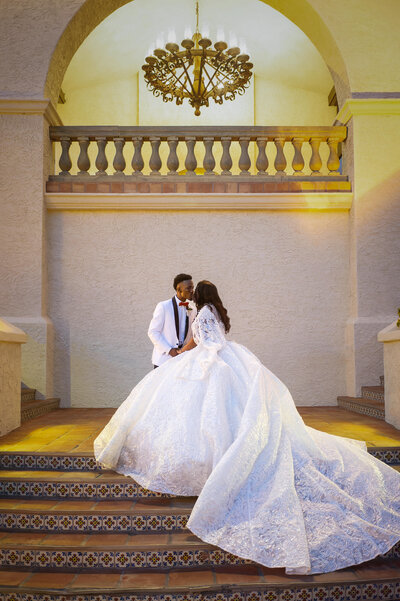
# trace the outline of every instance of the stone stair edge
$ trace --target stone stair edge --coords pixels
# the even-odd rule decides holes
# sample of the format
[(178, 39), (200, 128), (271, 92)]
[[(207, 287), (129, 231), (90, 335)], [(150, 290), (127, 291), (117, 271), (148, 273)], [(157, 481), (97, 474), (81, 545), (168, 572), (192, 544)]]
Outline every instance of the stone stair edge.
[(364, 397), (353, 397), (341, 395), (337, 397), (337, 401), (342, 401), (356, 403), (362, 405), (372, 406), (374, 407), (377, 405), (384, 407), (384, 401), (380, 401), (376, 400), (368, 399)]
[(48, 405), (54, 403), (59, 403), (61, 399), (57, 397), (50, 397), (52, 398), (39, 399), (21, 400), (21, 409), (23, 410), (35, 407), (39, 407)]
[[(153, 599), (172, 599), (177, 595), (182, 595), (184, 599), (191, 599), (190, 594), (214, 593), (219, 601), (227, 601), (235, 598), (240, 591), (260, 593), (272, 591), (290, 591), (302, 589), (317, 590), (324, 586), (328, 587), (334, 590), (338, 587), (352, 587), (372, 584), (377, 585), (385, 585), (389, 582), (396, 584), (400, 582), (400, 574), (394, 578), (392, 574), (385, 577), (371, 578), (365, 577), (356, 581), (351, 578), (335, 581), (327, 579), (312, 582), (306, 579), (295, 581), (289, 584), (289, 582), (239, 583), (179, 586), (175, 587), (146, 586), (146, 588), (130, 587), (109, 588), (85, 587), (65, 587), (57, 589), (52, 587), (48, 588), (39, 587), (31, 588), (0, 585), (0, 592), (13, 593), (24, 595), (28, 593), (37, 595), (42, 594), (48, 596), (53, 594), (55, 599), (62, 599), (66, 597), (72, 600), (77, 598), (89, 601), (88, 595), (100, 595), (92, 598), (99, 601), (119, 599), (123, 595), (132, 595), (136, 599), (148, 600)], [(379, 597), (374, 598), (384, 601), (385, 599), (399, 601), (398, 597)], [(254, 601), (261, 601), (262, 597), (255, 597)], [(342, 601), (344, 597), (335, 596), (337, 600)], [(362, 598), (353, 596), (348, 598), (357, 599)], [(276, 601), (285, 597), (276, 597)], [(322, 596), (315, 599), (326, 599)], [(209, 598), (205, 596), (204, 601)], [(294, 599), (292, 596), (287, 599)]]
[[(379, 599), (383, 601), (400, 601), (395, 589), (399, 592), (400, 577), (389, 576), (385, 578), (364, 578), (355, 581), (349, 578), (334, 582), (328, 580), (316, 582), (311, 582), (306, 579), (292, 582), (273, 582), (255, 583), (195, 585), (172, 587), (161, 586), (131, 587), (65, 587), (56, 589), (52, 587), (45, 588), (21, 586), (0, 586), (1, 601), (9, 599), (8, 593), (12, 595), (12, 601), (26, 601), (27, 597), (35, 601), (112, 601), (196, 601), (254, 601), (290, 599), (326, 599), (340, 601), (348, 601), (352, 599)], [(373, 590), (373, 597), (362, 597), (364, 590)], [(309, 592), (309, 596), (304, 596), (303, 591)]]

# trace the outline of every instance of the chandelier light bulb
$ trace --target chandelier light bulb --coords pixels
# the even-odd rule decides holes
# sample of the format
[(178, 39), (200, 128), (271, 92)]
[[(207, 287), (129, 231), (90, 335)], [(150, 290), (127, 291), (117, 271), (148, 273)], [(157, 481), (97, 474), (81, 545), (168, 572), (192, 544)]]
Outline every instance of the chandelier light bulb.
[(164, 33), (162, 33), (157, 36), (156, 43), (156, 47), (158, 48), (162, 48), (164, 45), (165, 44)]
[(204, 38), (208, 38), (210, 35), (210, 28), (208, 23), (204, 23), (200, 28), (201, 33)]
[(168, 34), (167, 41), (175, 43), (177, 41), (176, 36), (175, 30), (171, 29), (168, 32)]
[[(239, 46), (242, 54), (248, 54), (248, 51), (246, 43), (244, 39), (242, 38), (240, 38), (239, 42)], [(237, 44), (232, 44), (232, 46), (236, 45)]]
[(225, 41), (225, 33), (223, 28), (222, 27), (218, 27), (217, 32), (217, 40), (220, 41)]
[(234, 33), (230, 32), (229, 35), (229, 45), (230, 47), (234, 47), (238, 46), (238, 43), (236, 35)]

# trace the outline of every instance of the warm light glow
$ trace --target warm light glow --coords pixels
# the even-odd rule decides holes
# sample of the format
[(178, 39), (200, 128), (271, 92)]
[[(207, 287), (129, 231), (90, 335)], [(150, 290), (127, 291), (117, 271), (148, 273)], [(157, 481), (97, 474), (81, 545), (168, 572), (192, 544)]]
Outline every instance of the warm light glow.
[(170, 29), (168, 32), (168, 42), (176, 43), (177, 39), (175, 30)]

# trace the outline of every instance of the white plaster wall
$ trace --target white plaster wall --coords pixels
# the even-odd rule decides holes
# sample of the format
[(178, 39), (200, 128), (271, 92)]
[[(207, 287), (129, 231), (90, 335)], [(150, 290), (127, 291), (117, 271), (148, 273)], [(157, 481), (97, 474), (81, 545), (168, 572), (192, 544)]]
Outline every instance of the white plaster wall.
[(44, 317), (46, 310), (46, 285), (43, 266), (45, 261), (44, 246), (44, 238), (43, 191), (49, 167), (49, 160), (44, 160), (44, 155), (48, 156), (48, 124), (41, 115), (29, 115), (1, 114), (0, 120), (0, 221), (0, 315), (28, 333), (28, 340), (22, 351), (22, 378), (27, 385), (37, 389), (41, 397), (52, 393), (52, 375), (46, 357), (49, 351), (47, 345), (50, 329), (48, 320)]
[(400, 301), (400, 116), (387, 114), (366, 114), (353, 117), (352, 129), (354, 130), (354, 198), (351, 218), (353, 222), (353, 232), (351, 261), (352, 265), (352, 312), (348, 326), (350, 343), (354, 344), (355, 362), (355, 370), (350, 390), (351, 394), (359, 394), (362, 385), (377, 385), (383, 372), (383, 353), (382, 346), (376, 338), (379, 331), (394, 320)]
[(209, 278), (217, 284), (232, 319), (232, 337), (250, 348), (288, 385), (298, 405), (335, 405), (337, 395), (344, 392), (345, 372), (344, 340), (348, 306), (348, 212), (292, 212), (272, 211), (243, 213), (217, 212), (65, 212), (48, 213), (49, 311), (55, 327), (55, 395), (61, 396), (63, 405), (84, 406), (118, 406), (141, 377), (151, 369), (151, 344), (147, 337), (147, 329), (155, 304), (173, 295), (171, 282), (175, 274), (181, 271), (191, 272), (195, 280)]

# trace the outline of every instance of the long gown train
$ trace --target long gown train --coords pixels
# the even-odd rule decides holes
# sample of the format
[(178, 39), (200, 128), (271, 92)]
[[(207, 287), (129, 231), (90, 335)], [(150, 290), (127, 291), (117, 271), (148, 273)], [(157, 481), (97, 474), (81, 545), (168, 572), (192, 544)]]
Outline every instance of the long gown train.
[(198, 497), (188, 523), (188, 528), (203, 540), (241, 557), (272, 567), (284, 567), (288, 573), (306, 574), (332, 571), (366, 561), (389, 550), (400, 538), (400, 474), (367, 453), (365, 443), (323, 433), (304, 424), (285, 385), (242, 345), (226, 340), (223, 328), (213, 307), (205, 306), (199, 313), (193, 325), (196, 348), (169, 361), (146, 376), (132, 391), (97, 438), (94, 445), (96, 459), (103, 466), (134, 478), (140, 485), (153, 491)]

